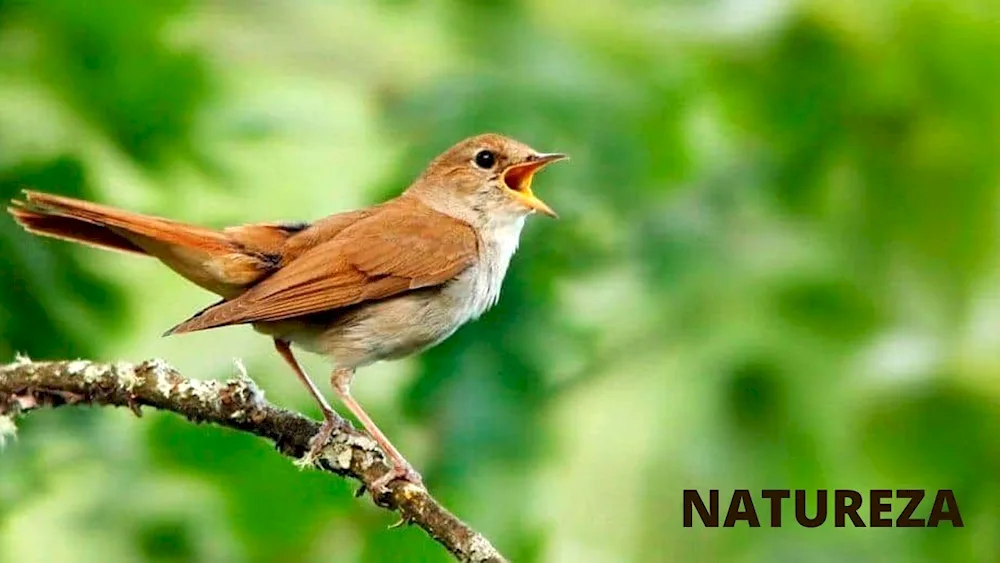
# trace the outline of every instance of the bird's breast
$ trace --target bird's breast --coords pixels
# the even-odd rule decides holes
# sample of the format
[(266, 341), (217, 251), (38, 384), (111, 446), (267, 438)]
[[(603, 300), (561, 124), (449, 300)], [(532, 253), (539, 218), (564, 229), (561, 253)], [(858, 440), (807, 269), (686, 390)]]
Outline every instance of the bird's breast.
[(505, 277), (511, 260), (517, 248), (524, 221), (522, 217), (509, 223), (489, 225), (480, 231), (479, 259), (476, 264), (458, 276), (448, 289), (464, 297), (467, 315), (462, 322), (476, 319), (498, 302), (503, 281)]

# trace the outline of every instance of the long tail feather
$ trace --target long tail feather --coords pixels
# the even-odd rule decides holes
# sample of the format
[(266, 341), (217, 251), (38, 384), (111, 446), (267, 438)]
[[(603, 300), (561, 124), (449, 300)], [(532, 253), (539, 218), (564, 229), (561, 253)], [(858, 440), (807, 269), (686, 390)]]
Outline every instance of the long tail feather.
[(231, 234), (157, 217), (145, 215), (77, 199), (25, 190), (25, 201), (13, 201), (8, 210), (16, 222), (32, 233), (108, 249), (153, 256), (190, 281), (223, 297), (236, 296), (276, 266), (273, 260), (255, 249), (249, 249)]
[[(24, 191), (29, 209), (37, 214), (60, 216), (90, 223), (116, 232), (141, 247), (145, 248), (143, 237), (156, 242), (158, 246), (163, 244), (186, 247), (198, 248), (208, 251), (230, 251), (231, 247), (225, 236), (221, 232), (166, 219), (127, 211), (112, 207), (72, 198), (32, 191)], [(150, 249), (146, 248), (147, 253), (155, 253)]]
[(27, 231), (38, 235), (85, 244), (91, 246), (111, 250), (116, 250), (141, 255), (147, 255), (146, 251), (124, 237), (115, 233), (107, 228), (93, 223), (67, 216), (51, 215), (31, 210), (26, 203), (14, 200), (7, 210), (14, 218), (17, 223)]

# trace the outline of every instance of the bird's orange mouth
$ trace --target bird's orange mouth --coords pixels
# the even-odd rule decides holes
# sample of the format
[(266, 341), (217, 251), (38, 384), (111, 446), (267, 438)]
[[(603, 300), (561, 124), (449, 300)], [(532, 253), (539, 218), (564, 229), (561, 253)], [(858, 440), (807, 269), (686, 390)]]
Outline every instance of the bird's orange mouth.
[(566, 155), (555, 153), (537, 155), (530, 160), (510, 166), (503, 172), (502, 177), (504, 184), (521, 203), (532, 209), (554, 218), (558, 216), (556, 212), (534, 195), (531, 189), (532, 180), (535, 173), (549, 164), (567, 158)]

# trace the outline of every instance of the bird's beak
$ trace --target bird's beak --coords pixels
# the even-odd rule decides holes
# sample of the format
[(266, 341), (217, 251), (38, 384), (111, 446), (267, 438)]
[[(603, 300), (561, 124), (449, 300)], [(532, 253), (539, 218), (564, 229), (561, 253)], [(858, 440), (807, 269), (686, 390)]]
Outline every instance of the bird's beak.
[(534, 195), (531, 189), (531, 185), (534, 174), (541, 169), (551, 163), (568, 158), (566, 155), (558, 153), (544, 153), (538, 154), (526, 161), (509, 166), (502, 174), (502, 178), (505, 185), (521, 203), (532, 209), (554, 218), (559, 216), (548, 205)]

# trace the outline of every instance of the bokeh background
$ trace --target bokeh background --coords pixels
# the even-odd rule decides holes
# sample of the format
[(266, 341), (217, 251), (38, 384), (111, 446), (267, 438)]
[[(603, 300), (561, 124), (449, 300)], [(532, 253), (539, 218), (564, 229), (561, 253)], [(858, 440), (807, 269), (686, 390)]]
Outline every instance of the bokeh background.
[[(462, 137), (495, 130), (574, 158), (540, 174), (535, 188), (563, 217), (530, 220), (497, 308), (420, 358), (364, 369), (354, 387), (356, 394), (425, 476), (433, 492), (518, 562), (735, 561), (991, 562), (1000, 560), (1000, 8), (995, 0), (444, 1), (0, 0), (0, 197), (31, 187), (213, 226), (252, 221), (310, 219), (378, 201), (401, 191), (428, 159)], [(447, 554), (415, 528), (387, 531), (394, 517), (352, 497), (353, 485), (315, 472), (300, 472), (260, 440), (149, 411), (139, 420), (126, 411), (68, 409), (31, 415), (0, 455), (0, 561), (83, 563), (449, 561)], [(190, 376), (234, 376), (233, 357), (240, 357), (272, 401), (317, 415), (311, 402), (264, 340), (244, 326), (161, 340), (160, 333), (213, 299), (154, 262), (30, 237), (0, 216), (0, 362), (21, 351), (35, 358), (166, 359)], [(746, 488), (955, 489), (966, 528), (916, 529), (682, 528), (681, 493), (684, 488)], [(306, 366), (323, 381), (324, 362), (306, 356)]]

